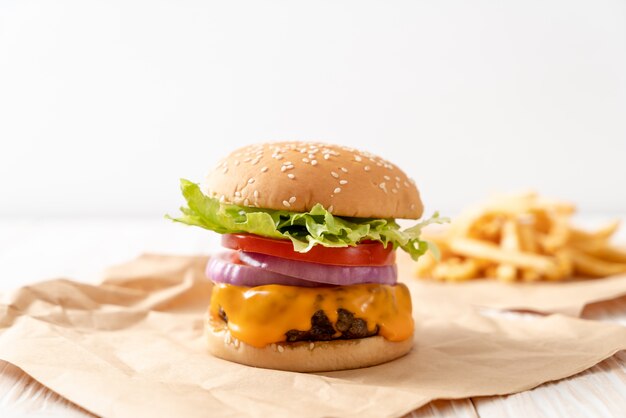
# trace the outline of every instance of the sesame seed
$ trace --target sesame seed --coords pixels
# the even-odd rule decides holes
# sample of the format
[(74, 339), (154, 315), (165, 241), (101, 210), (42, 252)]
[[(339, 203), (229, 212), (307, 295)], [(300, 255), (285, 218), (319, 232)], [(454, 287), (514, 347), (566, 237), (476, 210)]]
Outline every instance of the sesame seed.
[(258, 198), (259, 196), (259, 191), (257, 190), (255, 190), (253, 194), (255, 198)]
[(314, 153), (310, 153), (309, 156), (310, 159), (316, 158), (315, 157)]
[(308, 163), (311, 161), (307, 158), (302, 158), (302, 161), (306, 163)]
[(411, 204), (410, 207), (411, 210), (414, 210), (415, 208), (415, 204)]
[(253, 178), (249, 178), (247, 182), (249, 184), (253, 184), (255, 181), (255, 179)]
[(342, 185), (344, 185), (348, 183), (348, 181), (346, 180), (341, 180), (338, 182)]
[(294, 178), (295, 180), (295, 175), (290, 173), (291, 174), (286, 175), (289, 176), (287, 177), (293, 180)]
[(309, 349), (312, 350), (313, 350), (315, 345), (312, 341), (309, 345)]
[(290, 203), (286, 200), (283, 200), (282, 202), (284, 206), (289, 207), (290, 207)]
[(396, 181), (400, 182), (399, 181), (401, 180), (399, 176), (395, 176)]
[(333, 171), (331, 171), (331, 176), (335, 178), (339, 178), (339, 174)]
[(325, 155), (324, 153), (324, 159), (327, 160), (331, 157), (330, 156), (327, 152)]
[(268, 167), (267, 166), (263, 166), (265, 167), (262, 167), (260, 171), (263, 172), (263, 173), (268, 171)]
[(379, 184), (379, 188), (386, 192), (387, 193), (386, 185), (385, 182), (383, 182)]
[(235, 195), (236, 197), (240, 197), (241, 196), (241, 192), (237, 191), (236, 190)]
[(359, 155), (355, 155), (354, 157), (357, 162), (361, 162), (362, 160), (362, 159)]
[(338, 187), (334, 189), (334, 193), (335, 193), (337, 194), (341, 192), (341, 188), (339, 187)]
[(366, 165), (364, 168), (365, 171), (370, 171), (371, 169), (369, 165)]
[(277, 347), (279, 352), (281, 353), (284, 352), (284, 347), (282, 345), (278, 345)]
[(222, 174), (226, 174), (228, 171), (228, 167), (225, 167), (222, 172), (224, 173)]
[(243, 162), (250, 162), (251, 160), (251, 158), (249, 157), (245, 159), (244, 158)]
[(408, 182), (406, 181), (404, 181), (405, 188), (406, 186), (407, 188), (410, 187)]
[(284, 172), (288, 169), (287, 166), (282, 166), (281, 168), (281, 172)]
[(256, 165), (260, 160), (260, 158), (258, 157), (256, 158), (252, 161), (251, 162), (252, 165)]
[(343, 167), (339, 168), (345, 173), (346, 173), (349, 171), (345, 168)]
[(392, 179), (387, 175), (384, 175), (384, 179), (388, 181)]
[(241, 163), (237, 160), (236, 159), (234, 163), (235, 165), (236, 166), (237, 166)]
[(383, 166), (383, 164), (379, 162), (377, 162), (376, 165), (380, 167), (381, 166)]
[(395, 194), (399, 193), (397, 192), (399, 191), (395, 188), (392, 188), (392, 192)]
[(318, 164), (317, 159), (316, 161), (315, 159), (311, 161), (311, 165), (312, 165), (314, 166)]
[(290, 203), (292, 204), (293, 203), (296, 201), (296, 197), (295, 196), (291, 196), (293, 197), (290, 197), (289, 202)]
[(274, 157), (274, 158), (278, 160), (280, 160), (284, 158), (282, 155), (279, 154)]
[(332, 213), (334, 209), (333, 205), (332, 205), (328, 207), (328, 211), (331, 213)]

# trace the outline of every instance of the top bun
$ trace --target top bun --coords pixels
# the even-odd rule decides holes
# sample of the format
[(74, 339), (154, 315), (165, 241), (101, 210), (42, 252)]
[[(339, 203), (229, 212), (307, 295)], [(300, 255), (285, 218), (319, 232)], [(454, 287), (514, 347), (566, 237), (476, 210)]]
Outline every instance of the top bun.
[(412, 179), (392, 163), (370, 153), (343, 146), (311, 142), (275, 142), (247, 146), (236, 150), (218, 163), (217, 167), (209, 174), (202, 188), (203, 192), (224, 202), (245, 206), (297, 212), (307, 212), (318, 202), (335, 215), (349, 217), (378, 218), (399, 218), (416, 219), (422, 216), (423, 207), (418, 191)]

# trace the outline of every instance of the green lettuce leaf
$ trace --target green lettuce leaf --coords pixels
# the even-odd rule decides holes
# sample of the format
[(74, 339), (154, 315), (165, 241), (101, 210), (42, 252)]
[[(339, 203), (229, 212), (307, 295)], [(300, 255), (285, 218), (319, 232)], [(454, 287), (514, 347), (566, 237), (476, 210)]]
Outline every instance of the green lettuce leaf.
[(218, 199), (206, 196), (197, 184), (181, 178), (181, 187), (183, 195), (187, 202), (187, 207), (181, 207), (182, 216), (175, 218), (167, 216), (171, 220), (208, 229), (220, 233), (249, 233), (271, 238), (292, 240), (295, 252), (306, 252), (316, 245), (328, 247), (340, 247), (355, 246), (359, 241), (366, 240), (380, 241), (385, 247), (392, 244), (394, 248), (401, 248), (416, 260), (433, 245), (420, 239), (421, 230), (427, 225), (434, 223), (443, 223), (449, 221), (435, 213), (432, 217), (404, 230), (392, 219), (351, 218), (334, 216), (320, 204), (316, 204), (310, 211), (303, 213), (255, 208), (222, 203)]

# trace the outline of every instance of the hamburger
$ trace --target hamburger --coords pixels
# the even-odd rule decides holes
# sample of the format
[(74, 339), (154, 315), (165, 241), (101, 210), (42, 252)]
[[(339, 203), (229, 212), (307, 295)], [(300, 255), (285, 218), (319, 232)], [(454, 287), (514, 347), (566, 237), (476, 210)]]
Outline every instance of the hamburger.
[(416, 184), (393, 164), (375, 155), (347, 147), (311, 142), (277, 142), (252, 145), (236, 150), (220, 161), (201, 184), (181, 179), (182, 193), (187, 202), (175, 221), (208, 229), (222, 234), (222, 244), (228, 251), (210, 257), (206, 272), (213, 285), (205, 326), (209, 351), (216, 357), (251, 366), (301, 372), (331, 371), (372, 366), (403, 356), (412, 349), (414, 327), (409, 289), (397, 280), (395, 250), (404, 250), (415, 260), (427, 250), (428, 243), (420, 239), (420, 230), (427, 224), (441, 221), (436, 215), (407, 229), (401, 229), (395, 218), (420, 219), (424, 210)]

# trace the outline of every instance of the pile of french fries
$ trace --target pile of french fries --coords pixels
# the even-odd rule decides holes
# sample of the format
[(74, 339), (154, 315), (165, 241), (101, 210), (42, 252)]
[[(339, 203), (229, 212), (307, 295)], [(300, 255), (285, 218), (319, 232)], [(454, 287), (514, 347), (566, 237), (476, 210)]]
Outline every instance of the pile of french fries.
[(425, 231), (425, 238), (437, 245), (439, 254), (431, 250), (417, 261), (416, 276), (454, 282), (486, 277), (508, 282), (520, 281), (561, 280), (573, 277), (602, 277), (626, 272), (626, 251), (611, 244), (611, 238), (619, 226), (619, 221), (613, 221), (594, 231), (586, 231), (572, 226), (570, 220), (576, 209), (571, 203), (546, 198), (532, 193), (496, 196), (462, 214), (452, 222), (447, 229), (436, 231)]

